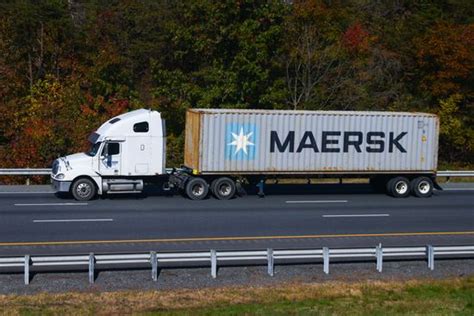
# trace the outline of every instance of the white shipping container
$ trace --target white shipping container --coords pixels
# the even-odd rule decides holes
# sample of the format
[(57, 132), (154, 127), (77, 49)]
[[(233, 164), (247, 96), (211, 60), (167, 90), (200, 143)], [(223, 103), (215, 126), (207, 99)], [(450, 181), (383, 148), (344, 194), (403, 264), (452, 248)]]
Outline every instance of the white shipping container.
[(424, 113), (392, 112), (317, 111), (243, 110), (211, 109), (189, 109), (186, 116), (185, 147), (185, 165), (203, 174), (323, 174), (414, 173), (434, 173), (437, 168), (439, 121), (436, 115)]

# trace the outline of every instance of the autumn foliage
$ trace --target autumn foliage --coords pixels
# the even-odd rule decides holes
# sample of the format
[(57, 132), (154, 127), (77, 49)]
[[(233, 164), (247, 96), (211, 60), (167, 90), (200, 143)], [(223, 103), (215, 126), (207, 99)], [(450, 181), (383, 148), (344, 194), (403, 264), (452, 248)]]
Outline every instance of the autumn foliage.
[(470, 94), (472, 98), (472, 91), (474, 64), (474, 24), (459, 25), (443, 22), (439, 22), (432, 26), (426, 34), (418, 39), (417, 44), (417, 57), (423, 74), (421, 87), (436, 96), (448, 96), (454, 93)]
[(351, 51), (355, 52), (362, 51), (367, 51), (369, 47), (369, 34), (363, 27), (360, 22), (356, 22), (347, 28), (347, 29), (344, 33), (343, 38), (343, 42), (346, 47)]
[(168, 161), (171, 166), (182, 164), (184, 113), (188, 107), (234, 108), (423, 111), (437, 113), (441, 120), (440, 156), (442, 163), (466, 165), (474, 162), (474, 117), (473, 112), (474, 26), (472, 19), (473, 1), (326, 1), (320, 0), (272, 1), (120, 1), (111, 3), (100, 1), (46, 0), (42, 1), (11, 1), (0, 4), (0, 167), (48, 167), (57, 156), (84, 150), (88, 145), (87, 136), (112, 116), (141, 107), (156, 109), (167, 119)]

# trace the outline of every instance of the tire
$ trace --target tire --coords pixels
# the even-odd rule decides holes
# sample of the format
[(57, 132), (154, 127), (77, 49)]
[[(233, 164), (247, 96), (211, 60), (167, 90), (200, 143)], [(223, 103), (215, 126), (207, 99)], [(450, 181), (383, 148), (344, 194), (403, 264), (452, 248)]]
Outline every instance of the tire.
[(192, 200), (201, 200), (205, 198), (208, 194), (209, 192), (209, 186), (207, 182), (203, 179), (198, 177), (194, 178), (192, 178), (186, 183), (185, 190), (186, 196)]
[(411, 190), (413, 195), (417, 197), (422, 198), (430, 197), (432, 194), (434, 185), (432, 180), (431, 178), (422, 176), (423, 177), (418, 177), (412, 180), (411, 183)]
[(214, 179), (213, 179), (210, 185), (209, 189), (212, 194), (215, 195), (214, 192), (215, 192), (215, 188), (217, 181), (221, 178), (216, 178)]
[(82, 178), (75, 180), (71, 188), (71, 192), (75, 200), (80, 201), (88, 201), (92, 199), (96, 196), (97, 192), (97, 189), (95, 183), (89, 179), (85, 178)]
[(236, 194), (236, 190), (237, 190), (235, 181), (227, 177), (224, 177), (214, 180), (212, 185), (211, 186), (213, 195), (218, 199), (221, 200), (228, 200), (232, 198)]
[(410, 181), (405, 177), (394, 177), (387, 182), (387, 192), (392, 196), (396, 198), (404, 198), (409, 196), (410, 194)]

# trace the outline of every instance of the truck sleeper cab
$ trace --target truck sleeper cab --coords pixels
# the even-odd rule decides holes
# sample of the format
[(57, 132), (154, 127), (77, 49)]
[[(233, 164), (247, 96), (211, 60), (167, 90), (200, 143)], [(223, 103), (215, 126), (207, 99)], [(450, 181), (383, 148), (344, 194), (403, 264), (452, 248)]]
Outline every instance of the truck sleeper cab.
[(87, 152), (62, 157), (54, 161), (51, 176), (53, 187), (59, 192), (69, 192), (78, 200), (89, 200), (97, 194), (110, 193), (122, 193), (141, 192), (143, 188), (143, 180), (149, 177), (161, 176), (166, 174), (165, 165), (166, 150), (165, 145), (166, 139), (164, 122), (158, 112), (144, 109), (140, 109), (117, 116), (106, 122), (95, 132), (90, 135), (89, 140), (91, 147)]

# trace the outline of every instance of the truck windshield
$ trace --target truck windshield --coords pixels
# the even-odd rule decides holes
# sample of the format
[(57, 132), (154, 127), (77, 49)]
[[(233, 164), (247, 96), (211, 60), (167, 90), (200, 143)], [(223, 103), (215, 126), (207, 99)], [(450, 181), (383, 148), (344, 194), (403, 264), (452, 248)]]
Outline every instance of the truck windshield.
[(100, 147), (101, 143), (102, 142), (98, 142), (96, 143), (91, 145), (91, 148), (85, 153), (89, 156), (94, 157), (97, 153)]

